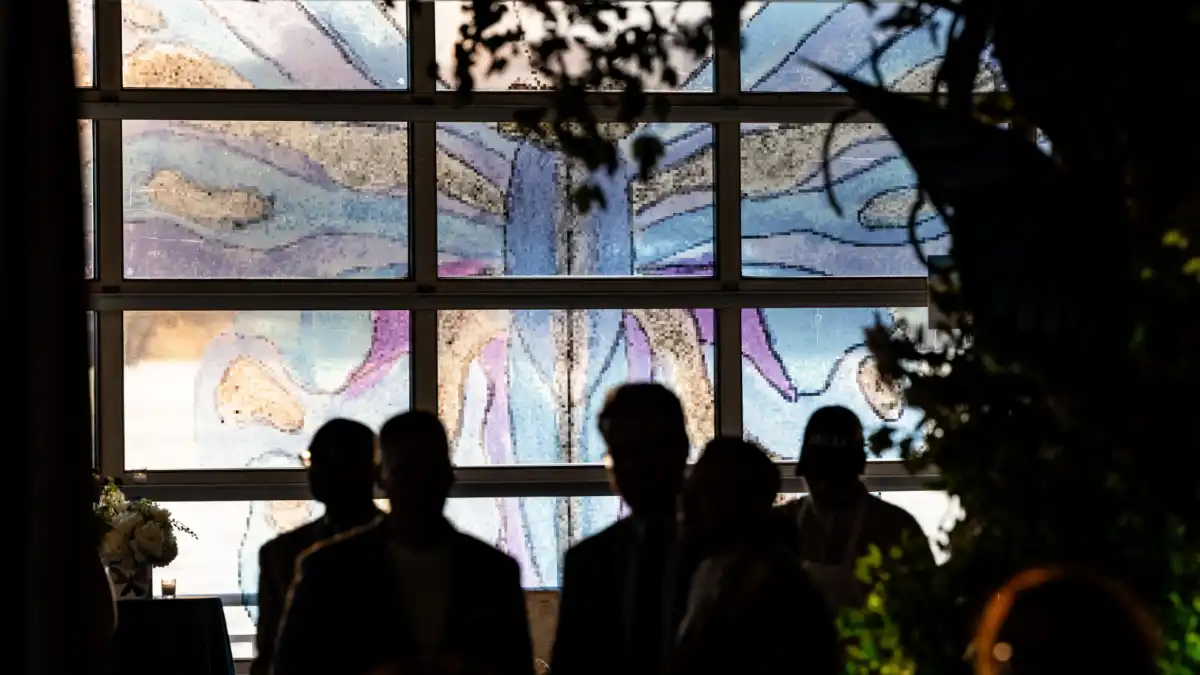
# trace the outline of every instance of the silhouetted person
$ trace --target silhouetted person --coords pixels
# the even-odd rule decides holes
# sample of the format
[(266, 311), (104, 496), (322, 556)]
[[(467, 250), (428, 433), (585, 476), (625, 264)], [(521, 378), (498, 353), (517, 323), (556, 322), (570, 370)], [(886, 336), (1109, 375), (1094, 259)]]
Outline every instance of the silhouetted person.
[(1159, 672), (1157, 661), (1161, 647), (1159, 630), (1145, 607), (1126, 590), (1113, 582), (1088, 571), (1049, 567), (1032, 569), (1015, 576), (992, 598), (982, 615), (973, 645), (977, 675), (1154, 675)]
[(308, 448), (307, 476), (312, 497), (324, 505), (325, 513), (320, 519), (278, 536), (262, 546), (259, 551), (258, 622), (256, 637), (256, 657), (251, 666), (251, 675), (269, 675), (287, 592), (295, 576), (297, 559), (309, 547), (338, 533), (367, 523), (382, 515), (373, 502), (373, 492), (376, 479), (376, 436), (370, 428), (358, 422), (335, 418), (326, 423), (314, 435)]
[(532, 675), (533, 666), (532, 646), (517, 562), (492, 547), (454, 529), (442, 514), (454, 477), (445, 430), (433, 414), (410, 411), (389, 420), (380, 431), (381, 459), (380, 481), (392, 505), (386, 517), (314, 545), (301, 557), (300, 576), (294, 581), (279, 640), (274, 675), (359, 675), (378, 671), (423, 672), (431, 668), (489, 672), (493, 675)]
[(680, 628), (673, 675), (777, 674), (833, 675), (840, 670), (839, 645), (832, 614), (819, 590), (811, 583), (794, 548), (796, 534), (793, 524), (772, 508), (782, 483), (776, 465), (759, 446), (739, 438), (719, 438), (709, 443), (692, 471), (684, 490), (685, 539), (689, 553), (699, 561), (692, 578), (686, 613)]
[(679, 594), (686, 581), (679, 572), (677, 521), (678, 499), (690, 446), (683, 409), (677, 397), (660, 384), (627, 384), (612, 391), (599, 417), (599, 427), (607, 446), (615, 485), (633, 514), (571, 548), (565, 556), (559, 617), (549, 670), (556, 675), (624, 674), (660, 673), (669, 658), (682, 603)]
[(871, 545), (879, 546), (885, 561), (894, 547), (904, 546), (908, 562), (933, 564), (932, 551), (917, 521), (906, 511), (868, 493), (861, 480), (867, 464), (866, 444), (861, 423), (853, 412), (841, 406), (828, 406), (814, 412), (807, 425), (796, 474), (804, 478), (809, 492), (808, 496), (780, 507), (797, 525), (800, 537), (799, 551), (814, 582), (822, 591), (834, 612), (845, 607), (860, 607), (863, 599), (863, 584), (855, 576), (855, 561), (868, 553)]

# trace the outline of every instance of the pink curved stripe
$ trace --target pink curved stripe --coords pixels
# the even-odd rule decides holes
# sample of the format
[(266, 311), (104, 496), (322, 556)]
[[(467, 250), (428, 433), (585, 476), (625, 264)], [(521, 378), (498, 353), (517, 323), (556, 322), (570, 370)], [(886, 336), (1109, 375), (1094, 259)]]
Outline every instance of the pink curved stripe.
[(345, 396), (354, 397), (362, 394), (380, 382), (394, 363), (403, 355), (409, 352), (409, 315), (407, 311), (399, 310), (382, 310), (374, 312), (371, 347), (363, 362), (348, 378), (344, 390)]
[(742, 314), (742, 354), (787, 401), (793, 402), (797, 399), (798, 393), (785, 368), (770, 342), (767, 332), (764, 317), (759, 309), (743, 309)]
[(635, 317), (627, 313), (624, 317), (624, 324), (626, 339), (626, 353), (628, 368), (628, 380), (633, 381), (649, 381), (652, 376), (652, 353), (648, 337)]

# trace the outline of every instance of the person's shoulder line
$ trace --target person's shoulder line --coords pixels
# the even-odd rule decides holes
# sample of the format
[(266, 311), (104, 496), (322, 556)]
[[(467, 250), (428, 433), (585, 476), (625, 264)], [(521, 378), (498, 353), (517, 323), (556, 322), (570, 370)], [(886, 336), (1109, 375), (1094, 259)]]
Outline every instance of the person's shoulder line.
[(383, 521), (384, 516), (380, 514), (368, 522), (342, 531), (320, 540), (306, 548), (297, 558), (297, 566), (314, 554), (335, 545), (375, 530)]

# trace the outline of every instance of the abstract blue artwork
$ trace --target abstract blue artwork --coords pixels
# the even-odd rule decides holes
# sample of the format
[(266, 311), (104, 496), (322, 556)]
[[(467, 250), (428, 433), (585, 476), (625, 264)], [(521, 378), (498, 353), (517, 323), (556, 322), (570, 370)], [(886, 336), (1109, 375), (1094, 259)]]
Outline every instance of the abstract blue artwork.
[[(866, 348), (864, 330), (878, 319), (889, 328), (903, 321), (910, 329), (925, 323), (925, 308), (788, 308), (742, 309), (743, 335), (742, 341), (743, 421), (746, 434), (761, 443), (779, 459), (793, 461), (798, 458), (804, 423), (819, 406), (842, 405), (857, 413), (868, 435), (887, 423), (903, 431), (912, 431), (920, 421), (920, 412), (905, 406), (898, 390), (881, 382), (875, 361)], [(762, 330), (747, 328), (762, 325)]]
[[(409, 127), (401, 122), (128, 121), (124, 122), (124, 275), (136, 279), (297, 279), (404, 278), (409, 272)], [(699, 122), (608, 129), (624, 152), (616, 172), (587, 173), (547, 142), (504, 123), (442, 123), (436, 133), (438, 275), (445, 277), (711, 277), (714, 269), (715, 127)], [(404, 312), (154, 312), (126, 318), (127, 459), (147, 468), (295, 467), (312, 430), (331, 415), (348, 415), (375, 425), (409, 405), (408, 315)], [(448, 424), (459, 465), (594, 463), (604, 458), (593, 420), (607, 390), (622, 381), (654, 379), (675, 388), (686, 407), (695, 446), (714, 433), (712, 309), (520, 310), (438, 312), (439, 411)], [(277, 0), (257, 3), (214, 0), (131, 0), (122, 3), (126, 87), (313, 90), (406, 89), (410, 78), (406, 6), (384, 9), (375, 0)], [(742, 125), (742, 272), (748, 276), (923, 276), (905, 226), (915, 182), (906, 162), (878, 126), (845, 126), (834, 142), (833, 183), (846, 213), (835, 217), (822, 190), (819, 161), (824, 125)], [(816, 405), (847, 404), (872, 428), (887, 420), (909, 426), (915, 417), (874, 375), (861, 336), (877, 310), (749, 309), (741, 316), (745, 429), (783, 459), (796, 456), (801, 424)], [(756, 2), (745, 19), (741, 85), (748, 92), (821, 92), (831, 85), (799, 64), (807, 58), (864, 75), (874, 20), (854, 4)], [(560, 554), (571, 541), (599, 530), (623, 513), (618, 500), (514, 499), (456, 501), (450, 518), (518, 558), (527, 587), (556, 585)], [(258, 544), (302, 520), (278, 502), (240, 505), (245, 518), (189, 526), (238, 528), (236, 570), (242, 592), (252, 594)], [(914, 91), (927, 80), (939, 48), (927, 33), (907, 37), (880, 67), (889, 84)], [(651, 180), (637, 181), (628, 150), (639, 134), (661, 137), (667, 151)], [(926, 253), (946, 252), (949, 239), (935, 213), (920, 212), (917, 233)], [(714, 65), (705, 58), (686, 65), (677, 92), (711, 91)], [(600, 187), (605, 203), (584, 215), (571, 209), (570, 191), (590, 179)], [(503, 88), (538, 88), (516, 78)], [(905, 310), (882, 310), (889, 322)]]

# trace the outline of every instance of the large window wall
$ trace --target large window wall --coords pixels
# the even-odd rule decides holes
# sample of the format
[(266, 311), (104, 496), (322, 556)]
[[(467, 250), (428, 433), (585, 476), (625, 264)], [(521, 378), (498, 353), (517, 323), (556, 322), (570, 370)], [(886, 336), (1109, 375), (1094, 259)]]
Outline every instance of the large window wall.
[[(847, 404), (873, 428), (888, 422), (910, 429), (917, 417), (879, 378), (862, 339), (864, 326), (923, 317), (927, 283), (904, 229), (916, 181), (881, 127), (864, 120), (838, 130), (831, 173), (845, 215), (834, 215), (821, 188), (820, 155), (827, 124), (849, 101), (803, 63), (807, 58), (865, 74), (873, 23), (861, 5), (820, 2), (749, 3), (744, 19), (746, 49), (698, 59), (679, 51), (680, 79), (667, 89), (673, 105), (668, 121), (612, 130), (626, 149), (640, 133), (658, 134), (667, 152), (653, 179), (638, 182), (634, 168), (594, 176), (511, 123), (513, 111), (540, 102), (542, 83), (515, 53), (505, 74), (482, 76), (474, 104), (455, 108), (450, 54), (462, 13), (457, 2), (380, 4), (372, 0), (127, 0), (73, 1), (88, 206), (87, 237), (100, 467), (125, 478), (131, 491), (166, 502), (199, 535), (161, 575), (178, 579), (180, 591), (225, 597), (238, 656), (248, 656), (255, 609), (257, 547), (269, 537), (320, 515), (308, 496), (298, 454), (325, 419), (346, 415), (374, 425), (409, 407), (439, 411), (450, 431), (460, 478), (447, 513), (455, 523), (518, 558), (528, 587), (555, 587), (564, 549), (624, 514), (608, 485), (595, 416), (607, 390), (623, 381), (651, 379), (670, 385), (685, 403), (696, 448), (717, 433), (752, 436), (783, 461), (795, 459), (806, 418), (819, 405)], [(946, 499), (887, 460), (871, 463), (869, 487), (913, 509), (932, 534), (946, 510)], [(927, 84), (939, 48), (926, 31), (906, 37), (880, 67), (891, 84), (916, 90)], [(571, 210), (569, 191), (588, 179), (600, 181), (607, 206), (585, 215)], [(949, 237), (934, 213), (920, 216), (917, 234), (929, 253), (945, 253)], [(707, 2), (688, 2), (678, 14), (684, 20), (708, 12)], [(598, 93), (601, 114), (614, 114)]]

